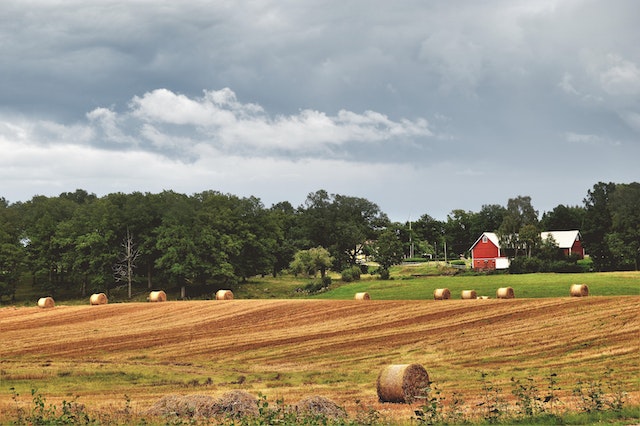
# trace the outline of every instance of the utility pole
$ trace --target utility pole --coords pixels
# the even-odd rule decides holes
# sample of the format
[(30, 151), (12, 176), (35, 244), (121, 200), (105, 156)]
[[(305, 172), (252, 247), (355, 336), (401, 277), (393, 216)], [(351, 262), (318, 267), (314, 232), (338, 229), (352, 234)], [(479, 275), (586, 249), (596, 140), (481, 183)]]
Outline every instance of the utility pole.
[(410, 251), (409, 255), (410, 259), (413, 259), (414, 257), (414, 248), (412, 240), (412, 228), (411, 215), (409, 218), (409, 233), (410, 247)]

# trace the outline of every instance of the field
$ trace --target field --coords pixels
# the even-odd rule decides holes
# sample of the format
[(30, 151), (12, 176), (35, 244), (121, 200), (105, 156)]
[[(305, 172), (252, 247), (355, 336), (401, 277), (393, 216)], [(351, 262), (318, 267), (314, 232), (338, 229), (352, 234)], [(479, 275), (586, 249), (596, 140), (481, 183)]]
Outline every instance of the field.
[[(36, 389), (54, 403), (75, 398), (93, 412), (116, 412), (128, 405), (140, 415), (159, 398), (170, 393), (217, 395), (236, 388), (293, 403), (305, 396), (319, 395), (333, 399), (353, 414), (359, 402), (398, 422), (408, 422), (415, 407), (403, 404), (382, 404), (377, 401), (375, 381), (380, 369), (389, 364), (420, 363), (428, 370), (432, 382), (448, 398), (455, 391), (473, 408), (480, 402), (482, 372), (510, 399), (510, 379), (534, 378), (540, 390), (547, 387), (546, 379), (556, 373), (561, 399), (571, 406), (575, 383), (601, 381), (612, 370), (607, 380), (629, 393), (631, 404), (640, 403), (639, 374), (640, 296), (594, 296), (583, 298), (558, 297), (503, 300), (444, 301), (422, 300), (281, 300), (175, 301), (160, 303), (122, 303), (99, 306), (59, 305), (52, 309), (0, 307), (0, 410), (5, 416), (31, 403), (31, 389)], [(382, 285), (376, 282), (356, 284)]]

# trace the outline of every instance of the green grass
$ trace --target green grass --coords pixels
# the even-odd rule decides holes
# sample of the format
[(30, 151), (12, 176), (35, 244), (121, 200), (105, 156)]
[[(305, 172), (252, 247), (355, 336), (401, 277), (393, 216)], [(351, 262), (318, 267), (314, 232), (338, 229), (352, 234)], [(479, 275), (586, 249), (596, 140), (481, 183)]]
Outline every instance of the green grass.
[(415, 276), (420, 274), (400, 274), (392, 270), (392, 280), (368, 280), (335, 286), (329, 291), (313, 297), (328, 299), (351, 299), (356, 292), (369, 292), (372, 298), (378, 300), (427, 299), (432, 299), (434, 290), (438, 288), (448, 288), (451, 292), (452, 299), (460, 299), (460, 293), (464, 290), (475, 290), (480, 295), (495, 297), (496, 290), (501, 287), (512, 287), (517, 298), (567, 297), (571, 284), (586, 284), (589, 288), (589, 294), (593, 296), (640, 295), (640, 272), (622, 272), (567, 274), (545, 273), (516, 275), (502, 274), (472, 276), (468, 275), (448, 276)]
[[(351, 299), (356, 292), (369, 292), (373, 299), (382, 300), (432, 299), (434, 290), (438, 288), (449, 288), (452, 299), (459, 299), (462, 290), (476, 290), (478, 295), (494, 297), (499, 287), (513, 287), (516, 298), (567, 297), (572, 284), (587, 284), (591, 296), (607, 296), (640, 295), (640, 272), (578, 273), (563, 274), (555, 273), (544, 273), (512, 275), (505, 273), (498, 273), (490, 275), (473, 275), (466, 273), (454, 275), (458, 271), (444, 266), (442, 262), (426, 262), (391, 267), (391, 280), (379, 280), (378, 275), (362, 274), (360, 280), (350, 283), (341, 282), (340, 273), (330, 273), (333, 283), (328, 290), (319, 294), (310, 294), (301, 290), (314, 279), (301, 276), (284, 275), (274, 278), (269, 276), (253, 278), (244, 283), (219, 286), (211, 285), (207, 291), (187, 289), (187, 297), (197, 299), (212, 298), (215, 291), (221, 288), (231, 289), (237, 299), (279, 299), (298, 298)], [(40, 296), (40, 292), (32, 288), (29, 283), (18, 287), (16, 305), (33, 306)], [(124, 302), (128, 301), (125, 287), (111, 292), (110, 303)], [(65, 297), (63, 292), (56, 300), (68, 304), (87, 304), (89, 298)], [(153, 288), (164, 288), (168, 295), (169, 300), (178, 300), (181, 289), (159, 284)], [(134, 289), (133, 301), (145, 301), (148, 294), (147, 286), (140, 286)]]

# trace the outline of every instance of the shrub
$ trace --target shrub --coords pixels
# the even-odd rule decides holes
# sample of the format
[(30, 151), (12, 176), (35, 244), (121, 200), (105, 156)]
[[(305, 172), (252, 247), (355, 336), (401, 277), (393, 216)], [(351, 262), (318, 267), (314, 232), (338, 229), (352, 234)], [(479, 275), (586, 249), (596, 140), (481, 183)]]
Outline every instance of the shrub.
[(326, 276), (319, 279), (314, 279), (307, 284), (302, 290), (308, 293), (312, 294), (321, 292), (326, 290), (332, 282), (331, 277)]
[(342, 278), (341, 279), (345, 282), (349, 282), (356, 281), (360, 279), (361, 270), (359, 266), (353, 266), (343, 270), (341, 273)]
[(384, 280), (389, 280), (390, 278), (390, 273), (389, 269), (384, 268), (380, 268), (378, 271), (381, 279)]

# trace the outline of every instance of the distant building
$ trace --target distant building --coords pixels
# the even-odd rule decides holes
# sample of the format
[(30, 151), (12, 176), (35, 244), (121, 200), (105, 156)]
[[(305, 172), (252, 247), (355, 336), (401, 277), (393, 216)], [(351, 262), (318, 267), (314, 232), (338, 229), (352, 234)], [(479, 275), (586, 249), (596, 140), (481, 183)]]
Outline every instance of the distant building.
[(541, 232), (541, 238), (543, 242), (551, 236), (559, 248), (563, 251), (566, 256), (573, 254), (577, 255), (580, 259), (584, 258), (584, 249), (581, 243), (581, 233), (577, 230), (572, 230), (568, 231), (555, 231)]
[[(470, 250), (472, 255), (472, 268), (478, 270), (487, 270), (506, 269), (509, 267), (510, 261), (505, 249), (500, 246), (500, 242), (497, 234), (490, 232), (484, 232), (476, 241), (472, 246)], [(566, 255), (575, 254), (582, 258), (584, 257), (584, 250), (581, 243), (581, 236), (579, 230), (572, 230), (570, 231), (551, 231), (541, 232), (540, 236), (543, 242), (552, 237), (556, 244)]]

